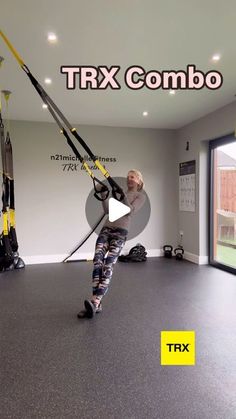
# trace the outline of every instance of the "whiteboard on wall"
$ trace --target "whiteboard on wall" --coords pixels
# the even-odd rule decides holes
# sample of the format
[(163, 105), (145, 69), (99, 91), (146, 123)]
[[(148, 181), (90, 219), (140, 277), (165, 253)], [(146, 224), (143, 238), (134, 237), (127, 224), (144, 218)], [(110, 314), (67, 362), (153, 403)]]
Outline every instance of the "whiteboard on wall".
[(179, 164), (179, 210), (184, 211), (195, 212), (195, 193), (196, 171), (196, 160), (185, 162)]

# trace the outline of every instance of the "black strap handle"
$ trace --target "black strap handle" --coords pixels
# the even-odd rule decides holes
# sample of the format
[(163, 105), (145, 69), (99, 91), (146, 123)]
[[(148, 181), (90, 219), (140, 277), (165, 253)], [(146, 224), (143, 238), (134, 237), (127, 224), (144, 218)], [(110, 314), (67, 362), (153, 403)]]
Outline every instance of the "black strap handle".
[(110, 177), (107, 179), (112, 188), (112, 195), (116, 200), (121, 201), (123, 200), (125, 196), (124, 192), (120, 186), (115, 182), (113, 178)]
[[(101, 181), (98, 179), (94, 177), (93, 179), (94, 189), (95, 190), (94, 197), (100, 201), (104, 201), (108, 198), (109, 194), (109, 190), (107, 186)], [(97, 188), (96, 183), (97, 183), (102, 187)], [(103, 195), (104, 196), (100, 196), (101, 192)]]

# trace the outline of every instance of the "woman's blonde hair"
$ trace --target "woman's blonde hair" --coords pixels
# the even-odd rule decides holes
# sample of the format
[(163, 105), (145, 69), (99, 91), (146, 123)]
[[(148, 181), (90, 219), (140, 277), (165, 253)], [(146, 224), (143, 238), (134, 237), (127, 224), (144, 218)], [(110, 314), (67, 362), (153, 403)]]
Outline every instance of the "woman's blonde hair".
[(144, 184), (143, 177), (141, 172), (135, 169), (130, 169), (128, 173), (132, 172), (133, 173), (135, 174), (138, 179), (139, 182), (138, 187), (138, 191), (140, 191), (144, 188)]

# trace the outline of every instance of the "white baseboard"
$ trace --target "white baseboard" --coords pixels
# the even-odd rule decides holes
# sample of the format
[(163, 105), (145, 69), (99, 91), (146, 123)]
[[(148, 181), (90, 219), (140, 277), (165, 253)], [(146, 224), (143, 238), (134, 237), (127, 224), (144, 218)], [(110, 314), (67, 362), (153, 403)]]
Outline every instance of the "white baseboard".
[(194, 254), (193, 254), (189, 252), (185, 252), (184, 255), (184, 259), (185, 259), (196, 264), (203, 265), (207, 265), (209, 263), (208, 260), (208, 256), (201, 256)]
[[(93, 260), (94, 254), (95, 253), (90, 252), (86, 252), (88, 253), (83, 253), (75, 254), (68, 259), (71, 261), (83, 260), (88, 261)], [(69, 255), (65, 255), (66, 258)]]
[(163, 254), (161, 249), (151, 249), (147, 250), (147, 257), (161, 257)]
[[(68, 255), (69, 254), (55, 254), (53, 255), (44, 255), (24, 256), (20, 255), (26, 265), (40, 264), (55, 263), (59, 263), (63, 261)], [(95, 253), (89, 252), (85, 253), (74, 254), (69, 260), (71, 261), (82, 260), (93, 260), (94, 254)], [(160, 249), (149, 249), (151, 250), (147, 250), (147, 257), (157, 257), (162, 256), (161, 251)], [(129, 252), (129, 249), (124, 249), (123, 251), (125, 254)]]
[[(56, 263), (60, 263), (69, 255), (65, 254), (61, 254), (57, 255), (54, 255), (45, 255), (25, 256), (21, 256), (26, 265), (39, 264)], [(204, 265), (208, 264), (208, 256), (200, 256), (193, 254), (189, 252), (184, 252), (184, 259), (189, 261), (200, 265)], [(88, 253), (84, 253), (74, 254), (70, 259), (70, 261), (77, 260), (93, 260), (94, 253), (90, 252), (86, 252)], [(163, 256), (163, 249), (147, 249), (147, 257), (159, 257)], [(124, 249), (124, 254), (128, 253), (129, 249)]]
[(20, 255), (26, 265), (37, 264), (56, 263), (62, 262), (66, 255), (61, 254), (63, 255), (40, 255), (28, 256), (24, 256)]
[(196, 264), (200, 263), (199, 262), (199, 256), (195, 254), (193, 254), (189, 252), (186, 252), (185, 250), (184, 255), (184, 259), (185, 259)]
[[(61, 254), (59, 255), (45, 255), (25, 256), (21, 256), (26, 265), (38, 264), (57, 263), (63, 262), (63, 260), (69, 255), (67, 254)], [(76, 260), (92, 260), (93, 258), (93, 253), (89, 252), (91, 253), (82, 253), (73, 255), (70, 259), (71, 261)]]
[(208, 265), (209, 263), (209, 257), (207, 256), (199, 256), (199, 265)]

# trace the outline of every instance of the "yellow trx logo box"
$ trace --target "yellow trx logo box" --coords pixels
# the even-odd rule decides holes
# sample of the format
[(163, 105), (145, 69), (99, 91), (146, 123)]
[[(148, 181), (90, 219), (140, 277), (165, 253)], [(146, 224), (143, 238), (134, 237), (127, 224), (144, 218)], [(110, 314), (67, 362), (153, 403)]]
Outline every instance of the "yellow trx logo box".
[(161, 331), (161, 365), (195, 365), (195, 331)]

